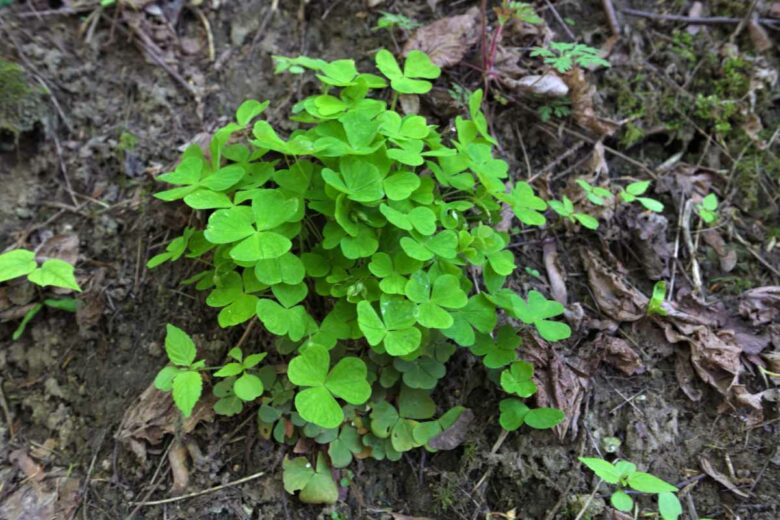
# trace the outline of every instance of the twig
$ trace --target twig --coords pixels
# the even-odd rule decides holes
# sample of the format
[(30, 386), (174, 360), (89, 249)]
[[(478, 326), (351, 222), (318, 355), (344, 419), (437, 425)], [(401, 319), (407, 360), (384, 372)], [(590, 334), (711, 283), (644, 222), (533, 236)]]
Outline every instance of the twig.
[(602, 0), (602, 4), (611, 30), (614, 36), (620, 36), (621, 32), (612, 0)]
[[(490, 455), (495, 455), (507, 437), (509, 432), (503, 428), (496, 441), (490, 451)], [(471, 492), (472, 494), (476, 492), (481, 486), (491, 473), (493, 469), (492, 467), (488, 469), (474, 486)]]
[(703, 286), (700, 269), (696, 256), (696, 249), (693, 242), (690, 227), (690, 222), (693, 210), (693, 201), (689, 199), (685, 203), (681, 222), (682, 224), (682, 231), (684, 240), (689, 251), (691, 263), (692, 278), (694, 289), (697, 293), (702, 294), (702, 286)]
[(21, 18), (25, 18), (34, 17), (39, 18), (43, 16), (70, 15), (81, 14), (94, 11), (95, 7), (93, 5), (88, 7), (70, 8), (64, 8), (43, 10), (22, 12), (16, 14), (16, 17)]
[(14, 427), (10, 410), (2, 387), (3, 383), (2, 377), (0, 377), (0, 408), (2, 408), (5, 418), (6, 422), (8, 425), (10, 436), (10, 438), (12, 441), (15, 435)]
[(741, 244), (747, 249), (749, 253), (753, 256), (776, 276), (780, 277), (780, 272), (751, 247), (751, 245), (738, 233), (734, 230), (734, 235)]
[(162, 455), (159, 463), (152, 477), (150, 488), (146, 493), (142, 502), (138, 503), (130, 503), (135, 506), (131, 513), (124, 520), (132, 520), (132, 519), (142, 506), (144, 501), (145, 501), (149, 498), (156, 488), (158, 484), (156, 482), (158, 476), (164, 463), (168, 460), (167, 456), (170, 451), (174, 441), (171, 441)]
[[(743, 18), (721, 17), (693, 17), (681, 15), (677, 15), (661, 14), (626, 8), (619, 10), (624, 14), (630, 16), (655, 20), (681, 22), (694, 25), (721, 25), (738, 24), (742, 22)], [(767, 18), (759, 18), (755, 20), (761, 24), (773, 29), (778, 29), (775, 20)]]
[(592, 492), (588, 497), (585, 503), (580, 511), (574, 520), (581, 520), (581, 519), (587, 510), (589, 506), (596, 494), (602, 482), (604, 482), (600, 478), (598, 482)]
[(184, 495), (160, 500), (143, 502), (131, 502), (131, 504), (141, 507), (151, 506), (172, 503), (200, 496), (221, 490), (230, 487), (238, 485), (258, 478), (263, 476), (266, 472), (260, 472), (237, 480), (200, 491), (191, 493)]
[(215, 50), (214, 39), (210, 23), (208, 19), (202, 10), (196, 6), (191, 7), (200, 20), (206, 32), (208, 49), (208, 53), (209, 61), (213, 63), (215, 60)]
[(571, 31), (566, 23), (560, 15), (557, 10), (552, 4), (549, 0), (545, 0), (545, 4), (546, 4), (548, 8), (552, 13), (557, 22), (560, 24), (564, 31), (567, 35), (572, 41), (576, 40), (575, 36)]
[(734, 32), (733, 32), (729, 38), (730, 43), (734, 43), (738, 37), (744, 29), (751, 17), (757, 5), (758, 0), (753, 0), (749, 7), (744, 17), (742, 18)]
[(250, 59), (254, 54), (255, 47), (261, 37), (265, 34), (265, 30), (268, 24), (278, 8), (279, 0), (273, 0), (272, 4), (269, 9), (266, 13), (257, 31), (254, 36), (250, 45), (249, 54)]

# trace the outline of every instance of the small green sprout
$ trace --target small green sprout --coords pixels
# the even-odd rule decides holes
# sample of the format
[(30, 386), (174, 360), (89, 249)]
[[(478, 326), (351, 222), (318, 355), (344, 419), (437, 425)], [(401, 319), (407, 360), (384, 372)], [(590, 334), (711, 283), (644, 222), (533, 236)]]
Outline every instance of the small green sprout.
[(172, 396), (175, 404), (185, 417), (189, 417), (202, 393), (203, 382), (201, 372), (205, 367), (205, 360), (195, 361), (197, 351), (192, 338), (179, 328), (168, 323), (165, 341), (165, 350), (169, 360), (172, 365), (168, 365), (159, 371), (154, 381), (154, 385), (157, 389), (165, 392), (172, 391)]
[(531, 57), (541, 57), (545, 63), (551, 66), (560, 73), (564, 73), (568, 72), (576, 65), (582, 67), (609, 67), (610, 63), (599, 55), (599, 50), (583, 44), (562, 42), (551, 42), (548, 49), (538, 47), (534, 48), (531, 53)]
[(666, 295), (667, 287), (665, 281), (659, 281), (654, 284), (651, 298), (650, 298), (646, 312), (648, 316), (655, 315), (665, 316), (669, 313), (664, 306), (664, 302)]
[(638, 181), (629, 184), (618, 193), (623, 202), (629, 203), (637, 201), (648, 210), (659, 213), (663, 211), (664, 206), (659, 200), (641, 196), (646, 192), (650, 185), (650, 181)]
[(540, 119), (544, 122), (548, 122), (553, 118), (562, 119), (568, 117), (571, 113), (571, 100), (568, 98), (554, 99), (547, 103), (539, 107), (538, 111)]
[(512, 19), (516, 19), (532, 25), (538, 25), (545, 22), (536, 12), (534, 8), (531, 4), (525, 2), (511, 1), (504, 0), (501, 6), (496, 9), (499, 24), (504, 25)]
[(420, 26), (419, 22), (401, 14), (392, 13), (383, 11), (380, 11), (381, 15), (377, 21), (376, 26), (371, 30), (376, 31), (383, 29), (389, 29), (398, 28), (407, 31), (413, 30)]
[(610, 500), (613, 507), (622, 512), (631, 512), (635, 507), (635, 501), (625, 489), (630, 489), (638, 493), (653, 494), (657, 496), (658, 510), (663, 520), (677, 520), (682, 513), (682, 507), (675, 493), (679, 490), (676, 487), (646, 472), (637, 471), (636, 465), (628, 461), (620, 460), (613, 463), (597, 458), (580, 457), (579, 460), (591, 470), (603, 481), (618, 487), (612, 494)]
[[(34, 252), (23, 249), (14, 249), (0, 255), (0, 282), (6, 281), (26, 276), (28, 281), (43, 288), (51, 286), (81, 292), (81, 289), (75, 277), (74, 266), (60, 259), (46, 259), (40, 265)], [(30, 321), (45, 307), (76, 313), (77, 300), (70, 298), (46, 298), (43, 302), (34, 304), (24, 315), (17, 328), (12, 335), (12, 340), (18, 340), (23, 334)]]
[(599, 223), (597, 219), (587, 214), (575, 211), (573, 203), (568, 197), (564, 195), (562, 201), (550, 200), (549, 205), (558, 215), (572, 222), (579, 222), (584, 227), (588, 229), (595, 230), (599, 228)]
[(608, 189), (598, 186), (594, 186), (583, 179), (577, 179), (576, 182), (585, 193), (588, 200), (595, 205), (600, 206), (606, 206), (608, 202), (612, 197), (612, 193)]
[(703, 198), (701, 202), (695, 205), (695, 208), (700, 218), (707, 224), (711, 224), (717, 221), (719, 216), (718, 213), (719, 202), (717, 197), (713, 192)]

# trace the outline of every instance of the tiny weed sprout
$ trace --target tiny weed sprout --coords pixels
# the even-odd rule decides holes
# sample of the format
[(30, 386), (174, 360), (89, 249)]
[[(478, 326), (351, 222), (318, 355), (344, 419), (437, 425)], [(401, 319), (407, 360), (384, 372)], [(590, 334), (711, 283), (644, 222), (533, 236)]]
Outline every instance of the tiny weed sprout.
[(407, 31), (413, 30), (420, 26), (418, 22), (410, 18), (403, 15), (382, 11), (380, 11), (381, 15), (377, 21), (376, 26), (371, 30), (378, 31), (376, 30), (386, 29), (391, 30), (394, 28), (398, 28)]
[(664, 206), (659, 200), (641, 196), (646, 192), (650, 185), (650, 181), (637, 181), (629, 184), (619, 192), (619, 196), (622, 201), (626, 203), (638, 202), (648, 210), (659, 213), (663, 211)]
[[(275, 57), (277, 71), (298, 74), (310, 69), (322, 84), (322, 91), (295, 103), (291, 118), (300, 128), (283, 137), (262, 116), (269, 102), (245, 101), (237, 110), (235, 120), (215, 132), (206, 155), (197, 144), (186, 149), (176, 169), (157, 178), (173, 187), (155, 194), (162, 201), (180, 201), (203, 214), (204, 228), (187, 228), (147, 264), (151, 268), (183, 258), (196, 260), (203, 270), (183, 282), (208, 293), (205, 304), (218, 310), (217, 321), (223, 329), (258, 320), (274, 339), (266, 348), (232, 348), (222, 366), (206, 368), (188, 334), (169, 324), (165, 344), (170, 363), (156, 377), (155, 386), (169, 392), (184, 415), (190, 415), (207, 385), (217, 399), (214, 409), (221, 415), (235, 415), (249, 406), (256, 407), (260, 435), (289, 446), (303, 442), (314, 447), (307, 454), (283, 460), (285, 490), (310, 503), (332, 503), (340, 496), (332, 468), (346, 468), (355, 457), (398, 461), (404, 452), (420, 447), (433, 452), (447, 444), (437, 439), (470, 413), (461, 406), (443, 409), (431, 395), (448, 374), (448, 361), (462, 348), (477, 357), (508, 397), (496, 408), (502, 428), (552, 428), (564, 419), (561, 410), (530, 407), (524, 400), (535, 394), (532, 365), (518, 358), (518, 326), (532, 328), (547, 341), (565, 340), (572, 332), (560, 319), (565, 307), (532, 290), (524, 297), (503, 285), (516, 268), (507, 233), (495, 231), (503, 203), (509, 205), (520, 222), (528, 226), (544, 226), (547, 204), (522, 180), (507, 190), (508, 164), (494, 156), (494, 141), (481, 108), (482, 90), (469, 94), (452, 138), (443, 135), (421, 115), (402, 115), (393, 109), (398, 94), (424, 94), (441, 72), (422, 51), (411, 51), (402, 65), (388, 50), (379, 50), (374, 60), (381, 75), (359, 72), (352, 60), (325, 61), (308, 58)], [(594, 224), (582, 213), (571, 216), (584, 225)]]
[(717, 197), (714, 193), (710, 193), (702, 199), (700, 203), (696, 204), (695, 208), (702, 221), (707, 224), (711, 224), (717, 221), (719, 216), (718, 213), (719, 202)]
[(556, 99), (550, 100), (550, 102), (539, 107), (538, 111), (540, 119), (544, 122), (550, 121), (553, 118), (562, 119), (569, 116), (571, 113), (571, 102), (569, 98), (564, 98), (562, 99)]
[[(79, 292), (82, 291), (74, 275), (74, 266), (60, 259), (46, 259), (40, 265), (34, 252), (23, 249), (14, 249), (0, 255), (0, 283), (25, 276), (29, 282), (42, 288), (51, 286)], [(30, 321), (45, 307), (76, 313), (77, 301), (72, 298), (60, 297), (43, 299), (42, 303), (34, 304), (24, 315), (17, 328), (12, 335), (12, 339), (16, 340), (21, 337)]]
[(592, 185), (583, 179), (577, 179), (576, 182), (585, 193), (588, 200), (593, 204), (597, 206), (606, 206), (613, 198), (612, 192), (607, 189), (602, 187)]
[(578, 222), (584, 227), (588, 229), (595, 230), (599, 228), (599, 223), (597, 219), (587, 214), (575, 211), (572, 201), (565, 195), (561, 201), (551, 200), (549, 203), (550, 208), (554, 210), (559, 216), (572, 222)]
[(617, 487), (610, 497), (610, 503), (616, 509), (622, 512), (630, 512), (637, 508), (635, 518), (639, 513), (638, 507), (630, 494), (626, 490), (632, 490), (637, 493), (657, 495), (658, 512), (663, 520), (677, 520), (682, 513), (682, 507), (676, 495), (678, 488), (646, 472), (637, 471), (636, 465), (628, 461), (620, 460), (613, 463), (597, 458), (580, 457), (579, 460), (602, 480)]
[(538, 25), (545, 22), (536, 12), (531, 4), (524, 2), (509, 1), (504, 0), (501, 6), (496, 8), (496, 12), (498, 19), (500, 25), (504, 25), (514, 19), (533, 25)]
[(646, 312), (648, 316), (655, 315), (665, 316), (669, 313), (664, 306), (664, 301), (666, 297), (667, 286), (665, 281), (657, 281), (654, 286), (651, 297), (648, 303), (647, 311)]
[(560, 73), (567, 73), (575, 66), (586, 68), (589, 67), (609, 67), (610, 63), (599, 55), (599, 50), (583, 44), (562, 42), (551, 42), (548, 48), (537, 47), (532, 50), (531, 57), (541, 57), (545, 63), (549, 65)]

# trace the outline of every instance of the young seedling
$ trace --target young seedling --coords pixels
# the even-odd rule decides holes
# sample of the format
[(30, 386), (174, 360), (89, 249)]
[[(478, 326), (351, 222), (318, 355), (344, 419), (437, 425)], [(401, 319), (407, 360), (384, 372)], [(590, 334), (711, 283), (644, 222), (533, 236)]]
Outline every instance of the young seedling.
[(702, 221), (707, 224), (713, 224), (719, 219), (718, 210), (719, 202), (717, 197), (713, 192), (703, 198), (701, 202), (695, 205), (695, 208)]
[(635, 507), (635, 500), (625, 491), (629, 489), (638, 493), (653, 494), (657, 496), (658, 512), (664, 520), (677, 520), (682, 513), (682, 507), (675, 493), (678, 491), (676, 487), (648, 473), (639, 471), (633, 463), (623, 460), (619, 460), (613, 463), (597, 458), (580, 457), (579, 460), (591, 470), (603, 481), (618, 487), (611, 495), (610, 502), (615, 509), (624, 512), (631, 512)]
[(551, 42), (548, 48), (534, 48), (531, 53), (532, 57), (542, 57), (544, 62), (560, 73), (567, 73), (575, 66), (586, 68), (589, 67), (609, 67), (610, 63), (599, 55), (599, 50), (583, 44), (563, 42)]
[(564, 98), (562, 99), (554, 99), (539, 107), (538, 111), (540, 118), (543, 122), (548, 122), (553, 118), (562, 119), (568, 117), (571, 113), (571, 102), (569, 98)]
[[(3, 282), (26, 276), (28, 281), (42, 288), (52, 286), (80, 292), (82, 291), (75, 277), (74, 266), (60, 259), (48, 259), (39, 265), (35, 255), (32, 251), (21, 249), (14, 249), (0, 255), (0, 282)], [(24, 315), (17, 328), (12, 335), (12, 340), (18, 340), (23, 334), (30, 321), (45, 307), (76, 313), (77, 300), (70, 298), (47, 298), (31, 307)]]
[(381, 15), (378, 19), (376, 24), (372, 30), (377, 31), (383, 29), (391, 30), (397, 28), (407, 31), (411, 31), (420, 26), (419, 22), (401, 14), (392, 13), (384, 11), (380, 11)]
[(166, 392), (171, 391), (174, 402), (185, 417), (189, 417), (201, 395), (203, 383), (201, 372), (205, 367), (205, 360), (196, 361), (196, 347), (190, 336), (180, 329), (168, 323), (165, 341), (165, 351), (171, 364), (161, 369), (154, 380), (154, 384), (157, 389)]
[(631, 203), (637, 201), (648, 210), (659, 213), (663, 211), (664, 206), (659, 200), (641, 196), (646, 192), (650, 185), (650, 181), (638, 181), (629, 184), (619, 192), (619, 196), (622, 201), (626, 203)]
[(579, 222), (584, 227), (593, 230), (598, 229), (599, 223), (597, 219), (587, 214), (575, 211), (573, 203), (565, 194), (562, 201), (550, 200), (549, 205), (557, 214), (571, 222)]
[(647, 312), (646, 310), (648, 316), (657, 315), (664, 316), (668, 315), (668, 311), (664, 306), (667, 288), (665, 281), (659, 281), (654, 285), (651, 297), (648, 303)]
[(583, 179), (577, 179), (576, 182), (578, 186), (584, 190), (586, 197), (592, 204), (599, 206), (606, 206), (612, 198), (612, 194), (610, 190), (599, 186), (592, 185)]

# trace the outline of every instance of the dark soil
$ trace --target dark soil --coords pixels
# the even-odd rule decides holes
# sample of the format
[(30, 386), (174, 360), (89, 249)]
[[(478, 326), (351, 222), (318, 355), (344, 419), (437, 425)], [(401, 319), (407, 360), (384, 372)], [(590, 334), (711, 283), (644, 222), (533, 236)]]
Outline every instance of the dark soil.
[[(173, 322), (193, 333), (207, 356), (218, 357), (241, 336), (242, 330), (221, 331), (201, 295), (178, 285), (191, 269), (185, 262), (149, 271), (143, 265), (188, 222), (189, 213), (152, 199), (153, 176), (174, 164), (183, 145), (221, 125), (244, 98), (271, 99), (271, 118), (280, 123), (294, 102), (311, 88), (304, 76), (274, 75), (271, 54), (354, 58), (367, 69), (373, 50), (392, 45), (386, 33), (370, 30), (378, 14), (358, 0), (283, 2), (271, 17), (269, 1), (203, 2), (213, 37), (214, 61), (209, 60), (204, 26), (195, 9), (183, 8), (175, 29), (178, 36), (197, 45), (190, 54), (177, 52), (173, 63), (195, 96), (144, 55), (112, 9), (96, 21), (88, 11), (73, 15), (43, 12), (61, 3), (33, 1), (0, 8), (0, 58), (21, 64), (35, 89), (42, 83), (49, 90), (35, 95), (21, 131), (0, 148), (0, 250), (18, 243), (34, 247), (53, 235), (74, 234), (80, 239), (78, 271), (89, 310), (77, 321), (63, 312), (44, 310), (18, 342), (9, 339), (19, 320), (0, 323), (0, 398), (8, 404), (0, 424), (0, 504), (29, 483), (12, 454), (20, 449), (30, 452), (51, 479), (67, 476), (77, 481), (75, 506), (57, 518), (136, 518), (407, 518), (394, 513), (433, 518), (485, 518), (488, 513), (516, 514), (486, 518), (575, 518), (597, 481), (575, 461), (578, 455), (593, 455), (618, 441), (617, 454), (668, 481), (688, 486), (682, 496), (689, 517), (780, 519), (780, 455), (776, 404), (765, 402), (763, 422), (751, 423), (744, 410), (722, 406), (722, 395), (697, 381), (704, 398), (694, 403), (683, 393), (675, 375), (675, 348), (657, 328), (644, 320), (620, 327), (641, 354), (645, 372), (629, 376), (606, 364), (591, 376), (576, 422), (561, 440), (552, 432), (514, 432), (493, 449), (500, 434), (493, 385), (462, 355), (451, 363), (452, 387), (440, 390), (450, 401), (473, 408), (477, 415), (464, 445), (450, 452), (410, 454), (397, 463), (361, 461), (354, 464), (352, 484), (339, 504), (325, 508), (302, 505), (281, 488), (281, 448), (257, 436), (252, 408), (237, 417), (202, 424), (185, 438), (203, 454), (191, 469), (189, 493), (264, 471), (265, 475), (251, 482), (171, 504), (136, 508), (132, 502), (167, 498), (172, 481), (165, 452), (172, 435), (149, 447), (144, 461), (116, 437), (126, 410), (135, 403), (165, 362), (161, 344), (165, 323)], [(526, 178), (525, 152), (534, 171), (539, 171), (580, 142), (569, 135), (540, 132), (536, 115), (511, 104), (492, 109), (493, 127), (515, 175)], [(705, 279), (712, 285), (720, 276), (726, 308), (736, 315), (738, 288), (777, 284), (777, 278), (747, 252), (740, 250), (740, 267), (731, 275), (720, 273), (714, 261), (705, 262)], [(556, 238), (572, 283), (570, 300), (583, 302), (598, 317), (577, 252), (598, 245), (564, 233)], [(574, 30), (598, 46), (609, 32), (600, 1), (560, 2), (562, 15), (575, 20)], [(653, 168), (682, 148), (675, 139), (653, 136), (623, 147), (615, 138), (607, 143)], [(476, 2), (394, 1), (379, 6), (425, 21), (462, 12)], [(595, 76), (606, 113), (620, 114), (621, 92), (615, 84), (645, 92), (653, 86), (630, 83), (619, 67)], [(626, 17), (625, 23), (634, 27), (620, 53), (640, 65), (653, 51), (643, 30), (666, 28)], [(736, 199), (749, 225), (771, 228), (780, 224), (771, 204)], [(741, 498), (701, 472), (701, 457), (727, 475), (732, 465), (735, 483), (747, 496)], [(540, 239), (516, 249), (520, 265), (544, 272)], [(554, 347), (571, 364), (593, 339), (593, 333)], [(766, 127), (778, 123), (777, 90), (757, 109)], [(644, 175), (631, 164), (608, 155), (612, 177)], [(611, 518), (602, 495), (596, 494), (583, 518)], [(571, 175), (583, 172), (592, 144), (587, 143), (557, 170), (582, 162)], [(479, 77), (466, 67), (449, 78), (475, 87)], [(628, 251), (613, 250), (634, 274), (642, 264)], [(0, 506), (0, 517), (36, 518), (33, 513)], [(12, 285), (15, 303), (28, 304), (36, 295)], [(766, 389), (755, 367), (746, 380), (753, 392)], [(515, 284), (525, 289), (537, 282), (521, 269)], [(725, 41), (733, 27), (711, 29), (713, 41)], [(650, 11), (688, 2), (643, 2)], [(445, 126), (449, 121), (435, 106), (422, 105)], [(638, 284), (647, 295), (653, 282), (638, 272)], [(767, 172), (776, 198), (780, 174)], [(777, 43), (764, 59), (777, 65)], [(447, 81), (442, 80), (434, 93), (446, 97)], [(732, 9), (735, 2), (719, 1), (716, 9)], [(763, 253), (777, 267), (777, 250)], [(749, 51), (751, 43), (744, 35), (737, 43)], [(550, 13), (544, 12), (549, 25), (559, 31)], [(674, 242), (674, 222), (666, 238)], [(22, 16), (34, 8), (42, 14)]]

